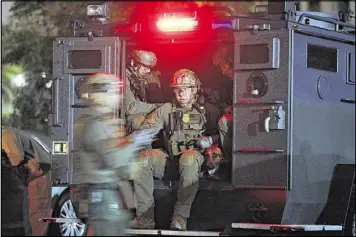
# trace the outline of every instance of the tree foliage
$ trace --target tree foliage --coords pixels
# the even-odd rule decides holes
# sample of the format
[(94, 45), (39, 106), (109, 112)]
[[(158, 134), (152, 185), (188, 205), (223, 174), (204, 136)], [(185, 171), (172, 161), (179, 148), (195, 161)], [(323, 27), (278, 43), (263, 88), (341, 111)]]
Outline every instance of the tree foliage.
[[(9, 24), (3, 27), (2, 63), (19, 64), (24, 69), (27, 85), (17, 91), (14, 103), (14, 112), (11, 117), (10, 122), (12, 126), (22, 129), (26, 129), (35, 130), (43, 132), (47, 132), (47, 118), (50, 111), (51, 99), (51, 89), (46, 87), (46, 83), (52, 78), (52, 42), (56, 36), (70, 36), (71, 32), (70, 25), (74, 19), (80, 19), (85, 17), (86, 7), (87, 3), (83, 2), (14, 2), (10, 11), (12, 13)], [(42, 76), (42, 71), (47, 75), (44, 79)]]

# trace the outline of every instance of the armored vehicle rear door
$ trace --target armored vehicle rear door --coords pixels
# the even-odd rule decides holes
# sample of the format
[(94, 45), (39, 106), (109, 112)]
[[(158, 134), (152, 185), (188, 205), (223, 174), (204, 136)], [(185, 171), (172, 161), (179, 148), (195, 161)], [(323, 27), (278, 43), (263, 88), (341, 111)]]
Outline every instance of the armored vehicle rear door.
[[(73, 123), (81, 114), (86, 105), (84, 99), (80, 98), (80, 87), (89, 75), (97, 73), (109, 73), (117, 75), (119, 77), (123, 77), (125, 72), (124, 68), (125, 42), (117, 37), (99, 37), (91, 39), (84, 37), (74, 37), (70, 38), (58, 38), (53, 44), (53, 90), (52, 113), (52, 125), (53, 157), (56, 162), (56, 167), (54, 167), (54, 178), (63, 183), (71, 183), (73, 170), (72, 163), (73, 150), (77, 139), (74, 135), (73, 130)], [(117, 111), (113, 111), (115, 116), (121, 116)]]
[(288, 145), (288, 129), (287, 125), (288, 115), (288, 97), (289, 85), (288, 81), (289, 75), (289, 31), (280, 26), (276, 29), (254, 30), (246, 30), (248, 26), (252, 26), (257, 23), (252, 19), (250, 23), (240, 23), (240, 19), (236, 19), (236, 24), (243, 25), (243, 29), (235, 30), (234, 35), (235, 44), (234, 49), (234, 102), (233, 140), (232, 183), (238, 187), (252, 187), (286, 189), (289, 181), (288, 161), (289, 157), (287, 153)]

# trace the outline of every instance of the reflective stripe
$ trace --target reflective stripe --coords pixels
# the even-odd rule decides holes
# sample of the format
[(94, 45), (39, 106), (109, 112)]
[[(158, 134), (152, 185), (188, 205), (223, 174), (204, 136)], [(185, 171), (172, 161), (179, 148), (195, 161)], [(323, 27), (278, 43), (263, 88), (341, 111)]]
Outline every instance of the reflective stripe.
[(232, 223), (231, 227), (235, 229), (248, 229), (269, 230), (278, 230), (282, 231), (286, 230), (301, 231), (342, 231), (342, 226), (340, 225), (292, 225), (272, 224), (265, 224), (245, 223)]
[(39, 220), (43, 222), (54, 223), (83, 223), (81, 219), (77, 218), (40, 218)]
[(134, 229), (129, 229), (125, 230), (126, 235), (127, 234), (138, 235), (158, 235), (160, 231), (158, 230), (154, 230), (146, 229), (148, 230)]
[(161, 233), (163, 235), (184, 236), (220, 236), (221, 233), (219, 232), (200, 231), (176, 231), (166, 230), (162, 230)]

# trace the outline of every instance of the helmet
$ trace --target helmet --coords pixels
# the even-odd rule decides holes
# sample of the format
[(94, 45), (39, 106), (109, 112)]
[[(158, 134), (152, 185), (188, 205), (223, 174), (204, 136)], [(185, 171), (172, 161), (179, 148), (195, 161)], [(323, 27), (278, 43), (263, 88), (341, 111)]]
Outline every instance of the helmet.
[(157, 62), (157, 58), (155, 54), (153, 52), (141, 50), (135, 50), (131, 52), (130, 56), (138, 63), (150, 68), (156, 66)]
[(119, 101), (123, 99), (122, 95), (123, 93), (122, 88), (123, 90), (123, 81), (114, 75), (110, 74), (98, 73), (100, 74), (95, 74), (90, 76), (83, 84), (80, 89), (81, 97), (86, 97), (92, 103), (97, 105), (101, 105), (107, 107), (111, 107), (115, 106)]
[(176, 71), (173, 76), (170, 82), (170, 86), (173, 87), (196, 87), (199, 89), (201, 85), (201, 83), (199, 79), (196, 74), (192, 71), (187, 69), (181, 69), (177, 71)]
[(86, 81), (81, 91), (83, 93), (101, 93), (111, 91), (118, 91), (122, 89), (123, 87), (123, 81), (121, 80), (116, 76), (112, 74), (98, 73), (99, 74), (94, 74), (90, 76), (89, 77)]

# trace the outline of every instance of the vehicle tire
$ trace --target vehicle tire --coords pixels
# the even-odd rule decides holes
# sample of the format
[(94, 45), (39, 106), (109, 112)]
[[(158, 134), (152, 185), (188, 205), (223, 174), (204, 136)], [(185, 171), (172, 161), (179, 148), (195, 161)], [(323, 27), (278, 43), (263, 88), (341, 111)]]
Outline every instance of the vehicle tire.
[[(85, 236), (87, 231), (87, 227), (85, 224), (79, 223), (51, 223), (50, 230), (50, 235), (61, 236)], [(77, 216), (73, 207), (72, 203), (70, 199), (70, 195), (69, 191), (66, 191), (60, 196), (59, 200), (54, 208), (52, 217), (55, 218), (77, 218)]]

